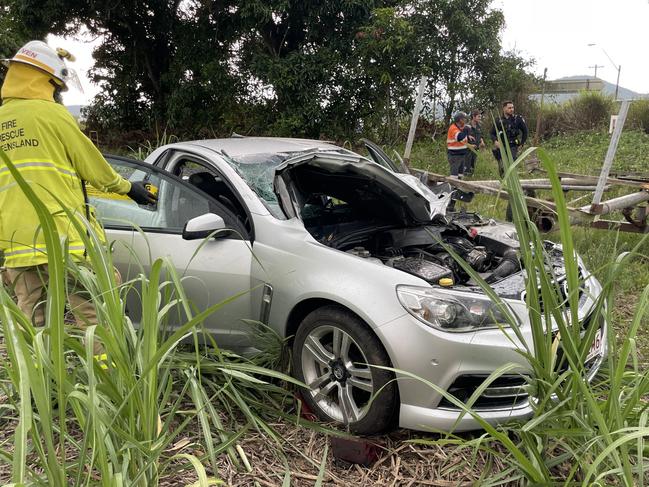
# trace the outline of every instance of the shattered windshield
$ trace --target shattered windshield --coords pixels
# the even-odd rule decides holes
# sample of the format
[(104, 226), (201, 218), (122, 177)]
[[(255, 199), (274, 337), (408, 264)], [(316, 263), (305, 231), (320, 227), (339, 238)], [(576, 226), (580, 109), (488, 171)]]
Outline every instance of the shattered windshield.
[(275, 168), (285, 160), (293, 156), (293, 153), (270, 154), (257, 154), (242, 156), (238, 156), (235, 160), (233, 157), (223, 153), (223, 157), (228, 164), (233, 167), (247, 184), (258, 196), (266, 205), (273, 215), (283, 217), (277, 198), (274, 192), (273, 184), (275, 172)]
[(234, 157), (222, 152), (221, 153), (224, 159), (230, 166), (234, 168), (251, 189), (255, 192), (273, 215), (279, 218), (286, 218), (280, 206), (276, 195), (274, 191), (274, 183), (275, 169), (286, 160), (303, 153), (303, 151), (296, 152), (270, 153), (261, 153), (238, 156)]

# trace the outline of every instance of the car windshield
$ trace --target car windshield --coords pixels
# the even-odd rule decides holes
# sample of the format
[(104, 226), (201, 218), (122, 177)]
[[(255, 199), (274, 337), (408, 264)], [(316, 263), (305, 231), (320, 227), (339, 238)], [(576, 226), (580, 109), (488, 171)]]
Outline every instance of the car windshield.
[(224, 159), (230, 166), (234, 168), (251, 189), (256, 193), (272, 214), (278, 218), (286, 218), (280, 206), (276, 195), (274, 191), (274, 183), (275, 169), (286, 160), (299, 155), (303, 152), (263, 153), (235, 156), (231, 156), (226, 153), (221, 152)]
[(273, 215), (279, 218), (285, 218), (273, 189), (273, 184), (275, 168), (285, 160), (293, 155), (293, 153), (271, 154), (257, 154), (233, 157), (227, 154), (222, 152), (222, 156), (227, 163), (236, 170), (241, 177), (262, 201)]

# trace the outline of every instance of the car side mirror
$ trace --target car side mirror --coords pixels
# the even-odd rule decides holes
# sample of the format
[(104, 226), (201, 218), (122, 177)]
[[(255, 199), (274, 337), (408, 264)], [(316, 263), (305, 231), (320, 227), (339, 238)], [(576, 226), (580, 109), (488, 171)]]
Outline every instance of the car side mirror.
[[(223, 218), (213, 213), (207, 213), (194, 218), (193, 218), (186, 222), (183, 229), (182, 236), (183, 239), (188, 240), (202, 239), (206, 238), (215, 232), (226, 229), (226, 225)], [(221, 231), (219, 235), (224, 235)]]

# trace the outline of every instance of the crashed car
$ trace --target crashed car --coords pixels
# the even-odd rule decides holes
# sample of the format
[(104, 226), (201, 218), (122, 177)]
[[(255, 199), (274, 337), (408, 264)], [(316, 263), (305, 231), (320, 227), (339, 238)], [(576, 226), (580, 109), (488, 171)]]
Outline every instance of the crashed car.
[[(521, 374), (501, 376), (482, 392), (472, 407), (490, 424), (530, 416), (532, 409), (525, 383), (526, 364), (500, 312), (450, 254), (458, 254), (493, 287), (518, 318), (522, 335), (531, 344), (532, 337), (524, 297), (524, 273), (517, 258), (518, 241), (512, 226), (464, 214), (454, 221), (445, 215), (449, 193), (436, 194), (413, 176), (401, 174), (373, 150), (370, 159), (323, 141), (273, 138), (235, 137), (226, 139), (173, 143), (157, 149), (144, 162), (109, 156), (108, 161), (123, 176), (153, 185), (158, 191), (158, 204), (139, 206), (125, 198), (93, 192), (90, 198), (113, 244), (115, 263), (126, 279), (140, 271), (135, 258), (146, 268), (159, 256), (170, 259), (183, 277), (186, 293), (198, 310), (241, 294), (205, 320), (205, 325), (221, 347), (242, 351), (258, 347), (250, 332), (250, 319), (266, 323), (291, 342), (293, 374), (310, 388), (301, 394), (309, 407), (323, 420), (340, 424), (357, 433), (374, 434), (394, 425), (419, 430), (470, 430), (480, 427), (475, 420), (434, 389), (401, 373), (414, 374), (465, 402), (491, 373), (508, 362), (520, 364)], [(578, 313), (585, 324), (597, 318), (592, 309), (602, 287), (580, 264), (583, 283)], [(586, 360), (590, 376), (596, 373), (606, 351), (604, 320)], [(562, 276), (562, 249), (549, 242), (546, 249), (554, 256), (555, 275)]]

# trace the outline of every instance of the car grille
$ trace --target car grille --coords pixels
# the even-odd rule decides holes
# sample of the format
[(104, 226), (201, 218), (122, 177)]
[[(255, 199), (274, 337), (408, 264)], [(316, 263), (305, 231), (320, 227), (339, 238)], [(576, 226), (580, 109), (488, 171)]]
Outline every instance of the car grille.
[[(530, 398), (525, 386), (528, 380), (522, 375), (504, 375), (493, 381), (490, 385), (475, 402), (473, 408), (477, 410), (481, 409), (513, 407), (521, 405)], [(465, 404), (472, 395), (489, 375), (471, 375), (459, 376), (448, 389), (447, 391)], [(587, 329), (593, 320), (597, 320), (596, 326), (603, 327), (605, 317), (600, 313), (596, 314), (592, 313), (580, 323), (583, 330)], [(559, 344), (556, 361), (555, 370), (560, 373), (566, 371), (569, 367), (568, 361), (564, 359), (563, 350)], [(591, 379), (595, 372), (593, 368), (598, 366), (601, 357), (595, 356), (585, 363), (585, 375)], [(456, 405), (444, 398), (440, 402), (439, 407), (457, 409)]]
[[(504, 407), (510, 407), (525, 402), (529, 396), (524, 387), (527, 382), (524, 376), (518, 375), (504, 375), (494, 380), (490, 385), (476, 401), (473, 406), (476, 409)], [(465, 404), (471, 396), (484, 381), (489, 376), (485, 375), (464, 375), (457, 378), (447, 391)], [(449, 408), (457, 409), (457, 406), (452, 403), (445, 398), (443, 398), (439, 406)]]

